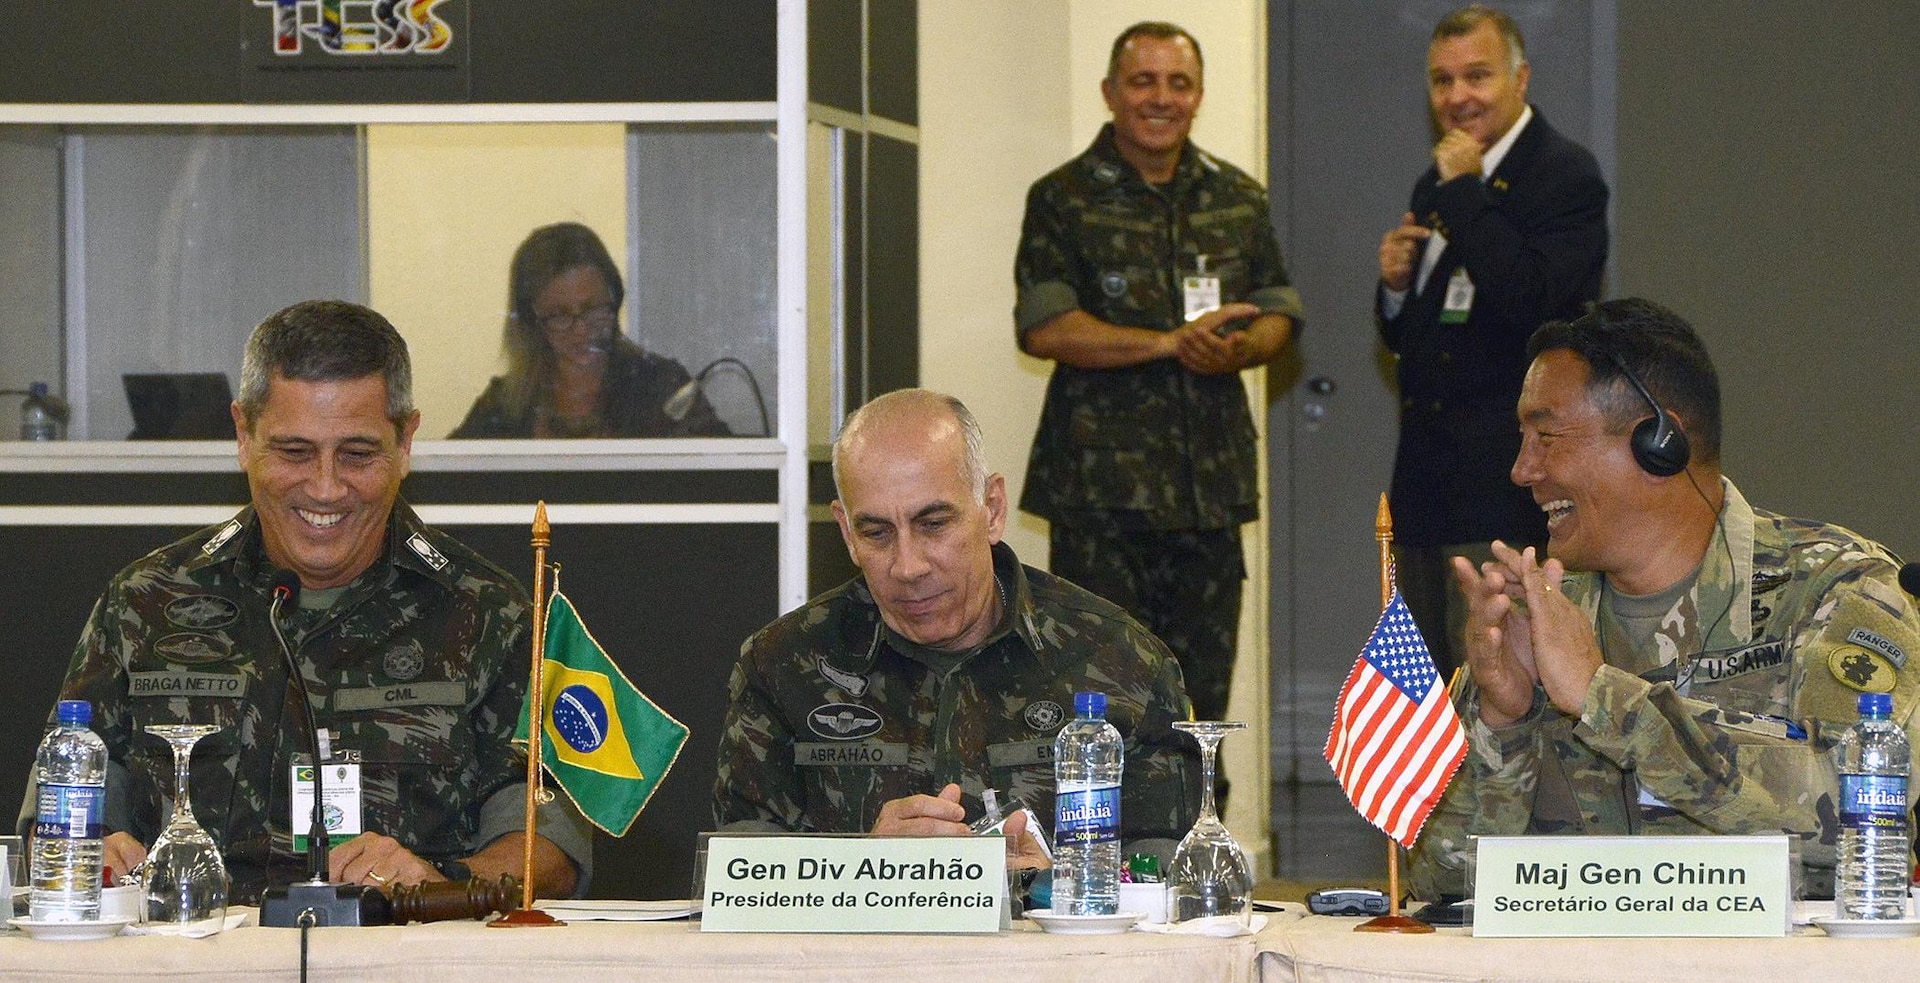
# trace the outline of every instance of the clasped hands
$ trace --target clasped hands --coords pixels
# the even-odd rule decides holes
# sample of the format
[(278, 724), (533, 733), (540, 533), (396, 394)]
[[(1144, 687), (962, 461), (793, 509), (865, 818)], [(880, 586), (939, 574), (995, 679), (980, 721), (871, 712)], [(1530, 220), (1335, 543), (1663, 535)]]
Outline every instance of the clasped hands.
[[(970, 835), (972, 831), (965, 821), (965, 808), (960, 804), (961, 786), (950, 782), (936, 795), (918, 794), (888, 801), (882, 806), (871, 831), (875, 835)], [(1029, 830), (1026, 811), (1018, 811), (1011, 814), (1002, 828), (1007, 844), (1008, 868), (1012, 870), (1045, 869), (1051, 865), (1047, 854), (1037, 839), (1037, 831)]]
[(1469, 606), (1465, 639), (1468, 662), (1479, 693), (1480, 716), (1489, 727), (1509, 726), (1531, 712), (1537, 687), (1557, 709), (1576, 717), (1582, 715), (1589, 685), (1603, 660), (1594, 631), (1585, 614), (1558, 590), (1565, 569), (1557, 558), (1540, 562), (1533, 546), (1519, 552), (1496, 540), (1492, 545), (1495, 559), (1476, 567), (1463, 557), (1453, 558), (1454, 573)]
[(1254, 361), (1249, 345), (1250, 341), (1246, 330), (1234, 330), (1233, 322), (1261, 315), (1260, 307), (1250, 303), (1237, 302), (1223, 305), (1196, 317), (1165, 335), (1170, 349), (1167, 353), (1189, 371), (1204, 375), (1215, 375), (1238, 371)]

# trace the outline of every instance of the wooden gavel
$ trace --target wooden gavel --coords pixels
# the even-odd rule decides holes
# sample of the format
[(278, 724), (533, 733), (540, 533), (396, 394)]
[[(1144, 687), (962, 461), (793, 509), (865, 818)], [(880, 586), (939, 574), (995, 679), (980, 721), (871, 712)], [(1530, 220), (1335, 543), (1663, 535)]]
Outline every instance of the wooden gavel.
[(518, 906), (522, 894), (520, 879), (510, 874), (503, 874), (496, 880), (473, 878), (461, 881), (425, 882), (415, 885), (396, 885), (390, 892), (392, 924), (483, 918), (490, 913), (511, 911)]

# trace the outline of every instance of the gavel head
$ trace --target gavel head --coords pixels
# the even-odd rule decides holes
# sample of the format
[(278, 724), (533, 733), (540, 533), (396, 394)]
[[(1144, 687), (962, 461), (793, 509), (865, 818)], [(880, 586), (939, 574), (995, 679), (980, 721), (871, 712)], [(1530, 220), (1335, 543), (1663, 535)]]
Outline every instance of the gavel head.
[(503, 874), (496, 880), (474, 878), (462, 881), (448, 881), (395, 886), (391, 892), (393, 924), (464, 919), (480, 919), (494, 912), (506, 912), (516, 908), (522, 895), (521, 881), (510, 874)]

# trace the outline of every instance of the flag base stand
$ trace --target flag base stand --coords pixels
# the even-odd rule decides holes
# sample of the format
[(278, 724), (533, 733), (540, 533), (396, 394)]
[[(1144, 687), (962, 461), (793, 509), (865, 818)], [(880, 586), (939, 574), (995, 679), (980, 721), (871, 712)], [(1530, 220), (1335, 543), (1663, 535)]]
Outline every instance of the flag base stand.
[(546, 912), (536, 909), (517, 909), (504, 913), (498, 918), (486, 923), (487, 928), (531, 928), (565, 926), (566, 922), (557, 919)]
[(1435, 931), (1433, 926), (1417, 919), (1396, 914), (1379, 916), (1362, 923), (1354, 928), (1355, 932), (1403, 934), (1429, 934)]

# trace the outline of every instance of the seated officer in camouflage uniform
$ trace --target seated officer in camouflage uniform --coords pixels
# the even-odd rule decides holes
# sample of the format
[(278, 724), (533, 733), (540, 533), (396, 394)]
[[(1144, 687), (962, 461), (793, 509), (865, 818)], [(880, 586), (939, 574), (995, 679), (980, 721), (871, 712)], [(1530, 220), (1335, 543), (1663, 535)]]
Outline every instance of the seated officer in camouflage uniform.
[[(1070, 714), (1075, 691), (1098, 690), (1108, 695), (1109, 718), (1127, 739), (1121, 830), (1128, 841), (1180, 837), (1191, 825), (1198, 784), (1197, 749), (1170, 725), (1190, 715), (1179, 667), (1164, 645), (1119, 608), (1065, 581), (1021, 564), (1001, 539), (1008, 513), (1004, 479), (987, 471), (978, 423), (958, 400), (922, 389), (879, 396), (852, 416), (834, 448), (835, 516), (860, 576), (775, 621), (747, 640), (730, 680), (730, 704), (719, 749), (714, 815), (720, 828), (894, 834), (964, 834), (986, 788), (1022, 798), (1049, 822), (1053, 814), (1052, 741)], [(1025, 824), (1016, 819), (1007, 832), (1020, 845)], [(1140, 846), (1171, 852), (1171, 841)]]
[[(305, 879), (305, 859), (291, 850), (291, 756), (306, 752), (305, 723), (269, 623), (271, 585), (286, 572), (298, 576), (302, 588), (280, 620), (312, 694), (317, 725), (333, 734), (332, 747), (360, 762), (363, 832), (331, 852), (331, 879), (383, 887), (522, 870), (525, 757), (509, 740), (527, 688), (530, 601), (512, 576), (421, 520), (397, 497), (417, 425), (406, 344), (384, 316), (341, 302), (307, 302), (276, 313), (252, 333), (233, 414), (252, 504), (232, 519), (139, 559), (113, 579), (87, 622), (59, 697), (93, 704), (93, 726), (109, 748), (106, 863), (122, 873), (141, 861), (165, 822), (174, 779), (169, 745), (142, 729), (154, 723), (217, 723), (224, 728), (195, 747), (191, 786), (196, 817), (222, 845), (237, 901), (253, 904), (268, 884)], [(557, 803), (544, 809), (534, 851), (541, 895), (565, 896), (586, 880), (592, 842), (578, 813)]]
[[(1464, 868), (1472, 834), (1792, 834), (1798, 846), (1804, 894), (1831, 896), (1835, 857), (1837, 777), (1831, 750), (1854, 719), (1860, 691), (1892, 692), (1895, 720), (1919, 741), (1920, 617), (1897, 584), (1898, 561), (1883, 547), (1837, 526), (1754, 509), (1720, 470), (1719, 384), (1711, 360), (1689, 325), (1672, 312), (1642, 300), (1608, 301), (1574, 322), (1552, 322), (1535, 333), (1518, 410), (1523, 443), (1511, 477), (1528, 488), (1549, 519), (1548, 560), (1496, 544), (1496, 559), (1478, 569), (1458, 559), (1454, 571), (1469, 600), (1468, 671), (1455, 696), (1470, 734), (1470, 755), (1414, 848), (1414, 887), (1423, 898), (1465, 893)], [(1661, 410), (1684, 443), (1656, 432)]]

